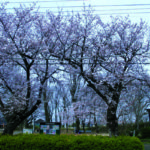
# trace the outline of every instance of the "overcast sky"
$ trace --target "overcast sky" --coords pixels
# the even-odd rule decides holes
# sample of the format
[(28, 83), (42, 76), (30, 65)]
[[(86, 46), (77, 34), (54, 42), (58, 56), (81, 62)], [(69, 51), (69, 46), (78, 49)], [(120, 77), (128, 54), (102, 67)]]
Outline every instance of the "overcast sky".
[[(71, 11), (69, 10), (80, 11), (82, 8), (84, 2), (86, 6), (91, 5), (95, 9), (95, 13), (101, 15), (102, 19), (108, 19), (110, 15), (125, 15), (129, 14), (133, 21), (138, 22), (139, 22), (140, 18), (141, 18), (150, 24), (150, 0), (125, 0), (127, 1), (119, 0), (38, 0), (39, 1), (36, 5), (41, 7), (39, 11), (44, 12), (48, 9), (55, 12), (58, 10), (57, 7), (63, 7), (63, 10), (66, 11), (66, 10)], [(36, 0), (0, 0), (0, 3), (5, 2), (9, 2), (8, 6), (7, 4), (7, 8), (9, 8), (18, 7), (20, 3), (28, 5), (32, 3), (38, 1)], [(77, 6), (79, 7), (74, 7)]]

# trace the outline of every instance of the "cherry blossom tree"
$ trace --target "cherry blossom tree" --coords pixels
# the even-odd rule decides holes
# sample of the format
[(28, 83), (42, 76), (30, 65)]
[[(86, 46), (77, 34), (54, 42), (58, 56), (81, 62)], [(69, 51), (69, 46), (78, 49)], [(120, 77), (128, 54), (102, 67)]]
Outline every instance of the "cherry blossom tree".
[[(104, 101), (107, 106), (107, 125), (109, 128), (112, 135), (118, 135), (118, 127), (117, 108), (124, 90), (130, 84), (137, 82), (145, 82), (143, 75), (145, 71), (142, 64), (147, 60), (144, 56), (148, 55), (149, 49), (149, 42), (146, 34), (147, 28), (146, 24), (142, 20), (138, 23), (132, 23), (129, 17), (111, 17), (108, 23), (103, 22), (100, 17), (94, 14), (92, 8), (88, 8), (87, 11), (85, 6), (81, 14), (70, 14), (64, 15), (60, 12), (57, 16), (50, 12), (47, 12), (46, 16), (43, 16), (36, 11), (32, 6), (28, 8), (21, 6), (12, 13), (7, 11), (3, 4), (0, 8), (0, 61), (0, 81), (5, 93), (0, 99), (1, 109), (6, 116), (7, 120), (7, 126), (4, 131), (4, 134), (12, 134), (14, 129), (37, 109), (41, 102), (42, 95), (46, 80), (52, 77), (54, 73), (58, 73), (57, 70), (62, 64), (63, 70), (67, 71), (74, 76), (78, 76), (83, 78), (89, 88), (95, 92), (99, 97), (99, 99)], [(74, 98), (76, 91), (71, 89), (72, 98)], [(97, 96), (94, 102), (97, 105)], [(95, 113), (97, 110), (93, 106)], [(15, 108), (21, 106), (17, 109)]]
[[(23, 121), (33, 113), (38, 107), (41, 103), (42, 93), (46, 80), (51, 77), (56, 71), (53, 66), (49, 67), (49, 60), (48, 60), (50, 56), (46, 56), (43, 53), (43, 42), (44, 44), (43, 36), (37, 31), (40, 30), (40, 20), (42, 20), (42, 16), (39, 16), (37, 11), (32, 6), (30, 7), (20, 6), (20, 8), (15, 8), (13, 13), (7, 11), (3, 5), (0, 9), (0, 28), (1, 32), (0, 37), (1, 53), (2, 51), (5, 57), (1, 62), (3, 62), (1, 66), (0, 73), (0, 79), (3, 86), (4, 91), (6, 91), (5, 95), (1, 96), (1, 109), (7, 121), (7, 127), (5, 127), (3, 134), (13, 134), (13, 130)], [(40, 61), (41, 58), (44, 58), (44, 60)], [(40, 63), (43, 63), (42, 68)]]
[(79, 118), (78, 111), (79, 106), (76, 105), (79, 100), (77, 97), (78, 93), (79, 95), (80, 84), (80, 80), (81, 80), (78, 75), (74, 74), (69, 76), (71, 77), (70, 81), (70, 91), (72, 99), (73, 109), (74, 107), (74, 111), (75, 117), (74, 115), (76, 122), (76, 131), (79, 132), (80, 128), (80, 122)]
[(149, 102), (149, 90), (148, 86), (144, 85), (140, 85), (140, 87), (136, 85), (132, 86), (129, 85), (129, 86), (123, 93), (120, 99), (119, 108), (117, 114), (118, 114), (118, 118), (119, 120), (123, 120), (122, 118), (124, 117), (125, 121), (124, 119), (125, 122), (134, 123), (134, 121), (138, 130), (139, 128), (139, 123), (144, 120), (143, 116), (147, 114), (146, 109)]
[(100, 98), (95, 91), (90, 89), (85, 83), (79, 90), (78, 95), (76, 96), (78, 100), (74, 105), (76, 111), (81, 122), (82, 122), (83, 130), (86, 130), (84, 129), (85, 123), (96, 125), (95, 126), (96, 132), (98, 132), (98, 125), (101, 124), (105, 124), (106, 122), (105, 117), (106, 119), (106, 114), (107, 106), (105, 102), (100, 99)]
[[(57, 42), (59, 46), (53, 49), (53, 56), (61, 60), (61, 64), (66, 64), (67, 63), (73, 67), (76, 73), (83, 77), (86, 82), (87, 82), (89, 87), (95, 91), (106, 103), (108, 107), (107, 112), (107, 125), (109, 128), (112, 135), (118, 135), (118, 120), (116, 114), (122, 91), (127, 85), (138, 79), (138, 80), (143, 78), (140, 72), (144, 72), (143, 65), (144, 61), (146, 61), (143, 56), (145, 56), (149, 50), (149, 44), (147, 36), (145, 34), (147, 30), (146, 25), (142, 20), (138, 23), (132, 23), (129, 17), (111, 17), (109, 23), (103, 22), (100, 17), (93, 14), (91, 9), (88, 10), (84, 10), (83, 13), (68, 16), (68, 18), (61, 15), (56, 16), (49, 13), (49, 19), (53, 24), (58, 40)], [(47, 47), (50, 53), (52, 52), (50, 47)]]

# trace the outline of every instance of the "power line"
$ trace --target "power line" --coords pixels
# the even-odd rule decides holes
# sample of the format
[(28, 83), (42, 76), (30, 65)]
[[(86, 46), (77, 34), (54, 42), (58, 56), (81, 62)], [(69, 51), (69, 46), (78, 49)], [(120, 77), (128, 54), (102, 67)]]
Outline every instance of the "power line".
[[(55, 59), (49, 59), (47, 60), (58, 61), (60, 62), (49, 62), (49, 64), (62, 64), (66, 65), (70, 63), (59, 61), (61, 60)], [(97, 63), (89, 62), (84, 62), (81, 64), (107, 64), (111, 63), (112, 65), (113, 62), (95, 62)], [(149, 65), (150, 63), (150, 62), (145, 63), (147, 62), (144, 63), (144, 62), (139, 63), (141, 62), (138, 63), (136, 62), (137, 63), (131, 62), (127, 64), (131, 65), (129, 64), (133, 65), (131, 64), (135, 65), (133, 64), (138, 64)], [(44, 63), (32, 63), (35, 65), (47, 65)], [(125, 62), (120, 62), (116, 63), (118, 62), (115, 63), (114, 61), (114, 64), (122, 64)], [(43, 59), (33, 59), (36, 60), (45, 60)], [(5, 61), (5, 65), (7, 63), (8, 64), (10, 63), (6, 62)], [(19, 60), (17, 59), (12, 59), (15, 60)], [(23, 65), (25, 64), (20, 64)], [(17, 63), (16, 65), (18, 65)]]
[[(101, 11), (123, 11), (136, 10), (150, 10), (150, 8), (135, 8), (131, 9), (113, 9), (105, 10), (107, 9), (103, 10), (94, 10), (94, 12)], [(74, 11), (73, 12), (83, 12), (80, 10), (78, 11)], [(69, 11), (62, 11), (63, 12), (67, 12)], [(52, 11), (55, 12), (59, 12), (57, 11)], [(72, 12), (72, 11), (70, 11), (68, 12)], [(84, 10), (87, 11), (89, 10)]]
[[(102, 10), (94, 10), (94, 12), (107, 12), (109, 13), (104, 13), (102, 14), (98, 13), (94, 13), (92, 14), (99, 15), (111, 15), (126, 14), (143, 14), (150, 13), (150, 11), (135, 12), (116, 12), (119, 11), (128, 11), (143, 10), (150, 10), (150, 8), (133, 8), (131, 9), (116, 9)], [(62, 13), (70, 13), (74, 12), (78, 13), (83, 12), (85, 11), (79, 10), (72, 10), (70, 11), (62, 11)], [(44, 7), (40, 7), (40, 9), (47, 9), (56, 8), (58, 9), (59, 7)], [(82, 6), (67, 6), (65, 7), (84, 7)], [(51, 11), (54, 13), (59, 13), (59, 11)], [(45, 12), (33, 12), (36, 13), (47, 13)], [(10, 10), (11, 9), (15, 9), (13, 8), (5, 8)], [(63, 8), (66, 6), (63, 6), (64, 7), (61, 7), (59, 8)], [(35, 9), (37, 8), (39, 7), (35, 7)], [(87, 11), (89, 10), (84, 10)], [(112, 11), (114, 12), (109, 12)], [(3, 14), (5, 13), (0, 13)], [(20, 7), (19, 9), (21, 9)]]
[[(91, 6), (92, 8), (97, 7), (112, 7), (110, 6), (114, 7), (117, 6), (115, 7), (119, 6), (117, 7), (126, 6), (135, 6), (133, 5), (93, 5)], [(81, 7), (79, 8), (83, 7), (81, 8), (86, 7), (90, 7), (88, 6), (61, 6), (60, 8), (76, 8)], [(44, 9), (51, 8), (57, 8), (59, 7), (56, 7), (52, 6), (54, 7), (44, 6), (46, 7), (41, 7), (40, 8)], [(145, 6), (143, 5), (147, 6), (150, 6), (150, 4), (145, 5), (145, 4), (141, 5), (137, 5), (138, 6)], [(14, 9), (12, 8), (6, 8), (9, 9)], [(39, 7), (35, 7), (35, 8), (39, 8)], [(134, 5), (136, 6), (136, 4)], [(21, 8), (20, 7), (20, 9), (21, 9)]]
[[(93, 7), (120, 7), (131, 6), (135, 7), (136, 6), (150, 6), (150, 4), (118, 4), (112, 5), (114, 4), (110, 5), (90, 5)], [(55, 1), (54, 0), (50, 1), (30, 1), (26, 2), (28, 1), (20, 2), (22, 1), (14, 2), (7, 2), (11, 4), (12, 3), (21, 3), (19, 4), (24, 3), (38, 3), (36, 4), (40, 3), (44, 3), (59, 2), (66, 2), (73, 1), (77, 1), (86, 2), (83, 0), (59, 0)], [(62, 6), (65, 7), (84, 7), (82, 6)], [(58, 8), (56, 7), (50, 7), (53, 8)], [(1, 5), (3, 2), (0, 2)], [(86, 7), (90, 7), (88, 6), (83, 6)]]
[[(50, 65), (58, 64), (63, 65), (70, 65), (70, 63), (64, 62), (49, 62)], [(99, 62), (95, 63), (89, 62), (90, 63), (86, 62), (88, 63), (85, 62), (81, 64), (112, 64), (113, 62), (109, 62), (97, 63)], [(128, 65), (138, 65), (136, 64), (145, 65), (150, 65), (150, 63), (136, 63), (132, 62), (134, 63), (128, 63)], [(33, 65), (47, 65), (44, 63), (33, 63)], [(124, 64), (120, 62), (119, 63), (115, 63), (114, 61), (114, 63), (115, 65), (120, 64)], [(11, 64), (7, 62), (6, 62), (3, 64)], [(17, 63), (16, 64), (12, 64), (12, 65), (16, 65), (19, 66)], [(25, 65), (22, 63), (20, 63), (20, 65)], [(76, 64), (75, 63), (75, 65), (76, 65)]]
[(146, 14), (150, 13), (150, 12), (133, 12), (127, 13), (128, 12), (124, 13), (110, 13), (98, 14), (94, 14), (97, 15), (117, 15), (120, 14), (118, 15), (123, 14)]
[[(10, 3), (10, 4), (12, 3), (16, 4), (15, 3), (17, 4), (18, 2), (19, 4), (24, 3), (49, 3), (53, 2), (51, 3), (56, 2), (66, 2), (64, 1), (69, 2), (76, 1), (80, 1), (84, 2), (84, 0), (54, 0), (56, 1), (53, 0), (51, 1), (26, 1), (20, 2), (22, 1), (15, 2), (8, 2), (10, 1), (6, 2), (8, 1), (4, 2), (9, 4)], [(0, 2), (1, 5), (3, 2)]]
[[(121, 13), (123, 12), (119, 13), (120, 12), (116, 13), (118, 12), (114, 13), (105, 13), (101, 14), (99, 13), (94, 13), (94, 15), (116, 15), (120, 14), (118, 15), (123, 14), (149, 14), (150, 12), (133, 12), (127, 13), (129, 12), (125, 12)], [(65, 11), (68, 12), (73, 12), (71, 11)], [(39, 12), (42, 13), (46, 13), (44, 12)], [(55, 12), (53, 13), (57, 13), (59, 12)], [(66, 12), (64, 11), (63, 11), (61, 12)], [(80, 12), (79, 10), (78, 12)], [(64, 16), (66, 16), (65, 14)]]
[[(103, 15), (101, 16), (110, 15), (118, 15), (123, 14), (121, 15), (125, 14), (123, 15), (137, 14), (149, 14), (150, 12), (129, 12), (131, 13), (125, 12), (126, 13), (122, 12), (124, 13), (119, 12), (121, 13), (117, 12), (119, 13), (115, 12), (117, 13), (104, 13), (102, 14), (98, 13), (94, 13), (94, 15), (101, 15), (99, 16)], [(33, 12), (35, 13), (39, 13), (44, 14), (47, 12)], [(63, 14), (63, 12), (67, 12), (70, 13), (68, 12), (72, 13), (72, 11), (62, 11)], [(59, 12), (54, 12), (54, 14), (57, 13)], [(77, 12), (81, 12), (79, 11), (74, 11)], [(2, 13), (0, 14), (4, 14), (6, 13)], [(64, 15), (62, 16), (66, 16), (68, 15)], [(10, 14), (12, 13), (7, 13)]]
[[(117, 11), (115, 12), (120, 11), (127, 11), (131, 10), (129, 11), (140, 10), (150, 10), (150, 8), (136, 8), (132, 9), (116, 9), (102, 10), (94, 10), (94, 12), (104, 12), (108, 11), (106, 12), (113, 11)], [(70, 13), (75, 12), (84, 12), (80, 10), (73, 10), (71, 11), (62, 11), (63, 13), (66, 12), (72, 12)], [(150, 13), (150, 12), (132, 12), (133, 13)], [(54, 13), (60, 13), (57, 11), (51, 11)], [(44, 12), (39, 12), (42, 13), (46, 13)], [(114, 13), (117, 14), (121, 14), (119, 13)], [(125, 13), (123, 14), (127, 14), (129, 13)], [(89, 10), (84, 10), (87, 11)], [(105, 15), (105, 14), (104, 13), (104, 15)], [(130, 13), (131, 13), (131, 12), (130, 12)]]
[[(150, 4), (124, 4), (118, 5), (118, 4), (116, 5), (95, 5), (91, 6), (94, 8), (95, 7), (124, 7), (131, 6), (129, 7), (133, 6), (131, 7), (140, 6), (150, 6)], [(150, 13), (150, 12), (134, 12), (126, 13), (128, 12), (124, 13), (124, 12), (122, 13), (110, 13), (96, 14), (99, 15), (110, 15), (125, 14), (143, 14)], [(94, 10), (97, 11), (119, 11), (134, 10), (144, 10), (148, 9), (149, 10), (150, 8), (133, 8), (131, 9), (117, 9), (113, 10), (115, 9), (109, 10)], [(53, 0), (51, 1), (36, 1), (36, 3), (47, 3), (56, 2), (60, 2), (64, 1), (62, 2), (77, 1), (83, 1), (81, 0), (59, 0), (55, 1)], [(79, 8), (84, 7), (90, 7), (88, 6), (61, 6), (60, 8), (76, 8), (81, 7)], [(26, 2), (27, 1), (22, 2), (18, 1), (19, 2), (8, 2), (11, 3), (33, 3), (33, 1), (31, 2), (32, 1), (28, 2), (30, 1)], [(42, 9), (46, 9), (57, 8), (59, 7), (49, 7), (45, 6), (47, 7), (40, 7)], [(61, 11), (64, 12), (73, 12), (71, 11)], [(80, 11), (73, 11), (76, 12), (82, 12)], [(14, 9), (12, 8), (6, 8), (9, 9)], [(55, 13), (59, 13), (57, 12), (55, 11)], [(43, 13), (45, 12), (41, 12), (39, 13)], [(38, 7), (34, 7), (37, 8), (38, 8)]]
[[(81, 60), (90, 59), (93, 57), (89, 57), (77, 58), (73, 58), (72, 56), (72, 59), (74, 59), (78, 60), (76, 59), (80, 60), (83, 59)], [(5, 57), (5, 59), (13, 59), (17, 60), (21, 59), (22, 61), (22, 58), (16, 57)], [(108, 57), (113, 57), (111, 58), (115, 57), (119, 56), (118, 57), (120, 56), (121, 58), (122, 55), (117, 54), (119, 55), (115, 54), (117, 55), (108, 55)], [(48, 58), (48, 60), (58, 60), (58, 58)], [(34, 58), (34, 60), (45, 60), (42, 58)], [(145, 55), (146, 55), (145, 57), (149, 57), (147, 55), (150, 55), (150, 53), (146, 53)], [(0, 55), (1, 57), (3, 56), (1, 55)], [(31, 58), (30, 58), (31, 60), (33, 59)], [(106, 57), (105, 55), (104, 57)], [(141, 56), (143, 57), (145, 56)], [(50, 53), (49, 52), (49, 54), (50, 54)], [(138, 57), (138, 54), (137, 55)], [(140, 55), (141, 55), (141, 54), (140, 53)], [(53, 56), (52, 55), (52, 57), (53, 57)]]
[[(70, 63), (63, 62), (63, 60), (61, 61), (57, 58), (48, 58), (48, 60), (53, 61), (58, 61), (56, 62), (49, 62), (49, 64), (65, 64), (65, 65)], [(88, 60), (90, 61), (91, 57), (86, 57), (82, 58), (72, 58), (73, 61)], [(88, 63), (84, 62), (81, 64), (97, 64), (104, 63), (102, 64), (106, 63), (107, 64), (112, 62), (95, 62), (97, 63), (87, 62)], [(138, 62), (140, 63), (135, 62), (137, 63), (131, 62), (127, 64), (140, 64), (149, 65), (150, 63), (150, 62)], [(14, 60), (12, 61), (18, 60), (22, 60), (22, 58), (16, 58), (18, 57), (14, 58), (9, 58), (5, 57), (5, 61), (6, 59), (9, 60)], [(42, 58), (36, 58), (34, 59), (29, 59), (32, 60), (46, 60)], [(45, 63), (35, 63), (33, 64), (41, 65), (45, 65)], [(112, 58), (116, 56), (116, 57), (121, 55), (117, 55), (113, 56), (114, 55), (108, 57), (112, 57)], [(115, 63), (118, 64), (122, 64), (125, 62), (117, 62), (119, 63)], [(147, 55), (150, 54), (150, 53), (147, 53)], [(6, 62), (4, 63), (8, 63), (8, 64), (10, 63)], [(65, 62), (65, 59), (64, 60)]]

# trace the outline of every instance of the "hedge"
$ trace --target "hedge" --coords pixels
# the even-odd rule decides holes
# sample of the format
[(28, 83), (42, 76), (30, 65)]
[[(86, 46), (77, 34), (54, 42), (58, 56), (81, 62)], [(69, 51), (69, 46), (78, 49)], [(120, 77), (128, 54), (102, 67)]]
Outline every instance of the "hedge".
[(138, 138), (134, 137), (130, 137), (126, 136), (122, 137), (115, 137), (109, 138), (111, 137), (95, 136), (90, 135), (92, 136), (81, 135), (77, 136), (73, 135), (62, 135), (58, 136), (48, 135), (30, 135), (24, 134), (26, 135), (8, 136), (1, 136), (0, 139), (0, 150), (59, 150), (57, 149), (66, 150), (144, 150), (143, 144), (141, 142)]

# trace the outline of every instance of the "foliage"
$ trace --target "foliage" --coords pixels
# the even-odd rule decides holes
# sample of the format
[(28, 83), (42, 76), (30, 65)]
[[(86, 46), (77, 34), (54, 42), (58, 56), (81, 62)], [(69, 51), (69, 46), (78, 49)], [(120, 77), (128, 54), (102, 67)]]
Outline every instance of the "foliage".
[(148, 87), (144, 85), (145, 86), (138, 86), (134, 85), (136, 86), (127, 87), (129, 88), (125, 90), (121, 96), (120, 100), (121, 100), (118, 107), (117, 112), (118, 110), (118, 118), (121, 123), (122, 121), (122, 124), (131, 124), (135, 122), (137, 130), (139, 130), (142, 126), (142, 122), (144, 121), (145, 123), (147, 118), (148, 120), (148, 112), (146, 110), (147, 107), (149, 102), (149, 89)]
[(141, 133), (140, 131), (141, 135), (141, 138), (150, 138), (150, 127), (145, 128), (141, 129)]
[(6, 136), (0, 137), (0, 149), (3, 150), (7, 150), (7, 149), (11, 150), (13, 149), (28, 150), (32, 149), (33, 150), (50, 150), (48, 149), (54, 150), (58, 149), (65, 150), (77, 150), (90, 149), (95, 150), (99, 149), (112, 150), (134, 150), (132, 149), (140, 150), (144, 150), (143, 145), (138, 138), (132, 137), (111, 137), (113, 138), (98, 136), (88, 136), (82, 135), (78, 136), (70, 135), (62, 135), (58, 136), (46, 135), (30, 135), (24, 134), (26, 135), (8, 136)]
[(143, 129), (144, 128), (148, 128), (149, 124), (149, 122), (145, 122), (144, 124), (144, 122), (140, 122), (139, 125), (139, 129), (137, 129), (136, 124), (137, 123), (132, 123), (120, 124), (118, 127), (119, 135), (122, 135), (133, 136), (133, 132), (135, 129), (135, 136), (141, 138), (141, 132)]

